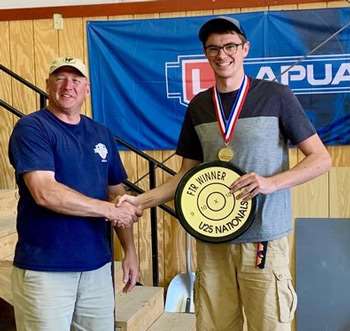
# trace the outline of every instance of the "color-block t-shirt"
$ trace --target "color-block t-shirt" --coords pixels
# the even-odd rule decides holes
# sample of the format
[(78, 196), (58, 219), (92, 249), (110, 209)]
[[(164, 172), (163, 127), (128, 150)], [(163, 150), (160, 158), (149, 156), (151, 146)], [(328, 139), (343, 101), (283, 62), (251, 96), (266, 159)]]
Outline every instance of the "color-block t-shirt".
[[(300, 104), (288, 87), (274, 82), (252, 79), (246, 101), (238, 119), (230, 146), (234, 152), (233, 164), (246, 172), (254, 172), (262, 176), (271, 176), (288, 169), (289, 165), (288, 154), (288, 142), (297, 145), (314, 134), (315, 130), (305, 114)], [(216, 117), (210, 89), (198, 94), (190, 103), (186, 115), (178, 143), (177, 153), (183, 157), (206, 162), (217, 160), (217, 153), (224, 143)], [(261, 194), (257, 196), (257, 210), (254, 224), (242, 235), (233, 242), (254, 242), (277, 239), (287, 234), (291, 229), (291, 207), (289, 190), (285, 189), (266, 195)], [(225, 108), (226, 99), (234, 99), (234, 93), (230, 95), (221, 95), (222, 100)]]

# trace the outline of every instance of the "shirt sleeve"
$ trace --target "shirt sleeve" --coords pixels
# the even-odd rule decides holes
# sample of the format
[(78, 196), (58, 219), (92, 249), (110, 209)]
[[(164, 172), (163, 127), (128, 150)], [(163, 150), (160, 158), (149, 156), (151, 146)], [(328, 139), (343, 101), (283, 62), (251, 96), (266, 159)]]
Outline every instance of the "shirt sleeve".
[(16, 125), (11, 135), (9, 143), (9, 157), (11, 163), (15, 169), (17, 175), (32, 171), (38, 170), (55, 171), (55, 167), (53, 149), (47, 134), (34, 119), (26, 118), (22, 118)]
[(281, 100), (282, 104), (280, 116), (282, 129), (286, 137), (290, 140), (293, 145), (297, 145), (317, 132), (311, 122), (304, 111), (298, 99), (286, 85), (284, 91), (281, 96)]
[(180, 134), (176, 151), (176, 155), (177, 154), (185, 158), (196, 160), (203, 162), (203, 154), (201, 144), (197, 134), (194, 128), (189, 109), (187, 110)]

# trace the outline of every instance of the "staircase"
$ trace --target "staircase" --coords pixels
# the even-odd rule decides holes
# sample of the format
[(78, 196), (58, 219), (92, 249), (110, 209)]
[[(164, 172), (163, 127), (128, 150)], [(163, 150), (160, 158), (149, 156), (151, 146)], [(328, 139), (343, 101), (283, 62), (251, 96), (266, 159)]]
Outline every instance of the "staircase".
[(126, 294), (122, 292), (123, 285), (122, 280), (122, 276), (121, 263), (116, 261), (115, 266), (116, 300), (117, 313), (116, 326), (116, 330), (121, 331), (142, 331), (146, 330), (153, 331), (195, 331), (195, 315), (183, 313), (170, 313), (164, 312), (164, 293), (163, 288), (159, 287), (141, 286), (136, 286), (132, 292)]
[[(123, 287), (121, 264), (120, 262), (115, 262), (115, 280), (117, 316), (115, 325), (117, 331), (195, 331), (195, 318), (194, 314), (179, 313), (168, 313), (164, 312), (164, 289), (160, 287), (136, 286), (134, 290), (126, 294), (121, 292)], [(13, 190), (0, 190), (0, 298), (12, 305), (11, 284), (10, 277), (15, 244), (17, 240), (16, 223), (17, 191)]]

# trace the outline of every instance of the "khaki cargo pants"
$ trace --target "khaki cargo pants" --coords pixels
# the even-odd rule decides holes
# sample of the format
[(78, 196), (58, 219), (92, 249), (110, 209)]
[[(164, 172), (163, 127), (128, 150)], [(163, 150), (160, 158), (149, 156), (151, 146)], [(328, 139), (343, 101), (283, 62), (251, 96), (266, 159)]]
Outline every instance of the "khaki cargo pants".
[(253, 243), (235, 244), (210, 244), (197, 241), (197, 258), (198, 268), (195, 287), (195, 301), (197, 324), (197, 331), (243, 331), (243, 308), (246, 318), (249, 331), (290, 331), (297, 301), (296, 294), (293, 288), (289, 268), (289, 254), (288, 237), (268, 242), (265, 269), (256, 268), (256, 259), (257, 245)]

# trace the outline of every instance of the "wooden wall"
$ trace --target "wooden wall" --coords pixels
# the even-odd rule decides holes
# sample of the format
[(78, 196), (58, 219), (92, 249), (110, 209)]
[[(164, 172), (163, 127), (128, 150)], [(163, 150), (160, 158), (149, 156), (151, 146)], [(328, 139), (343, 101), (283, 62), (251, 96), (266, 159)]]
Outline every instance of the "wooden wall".
[[(101, 17), (81, 17), (64, 19), (64, 29), (58, 31), (53, 29), (53, 23), (51, 19), (15, 21), (0, 21), (1, 44), (0, 49), (0, 62), (20, 75), (45, 90), (48, 63), (56, 56), (70, 55), (80, 57), (87, 61), (86, 32), (85, 26), (87, 21), (93, 19), (112, 20), (188, 16), (252, 11), (336, 7), (347, 7), (348, 3), (345, 0), (319, 3), (251, 8), (236, 8), (219, 10), (138, 15)], [(350, 207), (347, 190), (350, 186), (350, 146), (328, 148), (333, 159), (333, 167), (330, 172), (311, 182), (293, 189), (294, 217), (350, 217)], [(185, 270), (184, 233), (176, 221), (159, 210), (160, 221), (158, 225), (159, 253), (160, 285), (167, 285), (174, 275)], [(13, 81), (0, 72), (0, 97), (24, 112), (29, 113), (38, 108), (38, 101), (32, 92)], [(140, 260), (141, 282), (145, 284), (152, 284), (150, 225), (148, 212), (135, 226), (135, 238)], [(0, 188), (15, 188), (13, 173), (7, 159), (7, 146), (9, 135), (17, 118), (0, 109)], [(122, 156), (131, 180), (135, 181), (148, 172), (147, 164), (133, 153), (125, 152)], [(165, 151), (155, 151), (148, 154), (161, 161), (167, 158), (173, 152)], [(292, 165), (303, 157), (301, 153), (293, 148), (290, 152)], [(166, 164), (177, 171), (179, 165), (179, 159), (175, 157), (170, 159)], [(90, 103), (88, 99), (83, 110), (87, 115), (91, 115)], [(165, 176), (159, 172), (157, 176), (158, 184), (166, 180)], [(148, 187), (147, 179), (139, 182), (144, 188)], [(294, 237), (291, 235), (291, 242), (294, 246)], [(294, 270), (294, 262), (291, 269)]]

